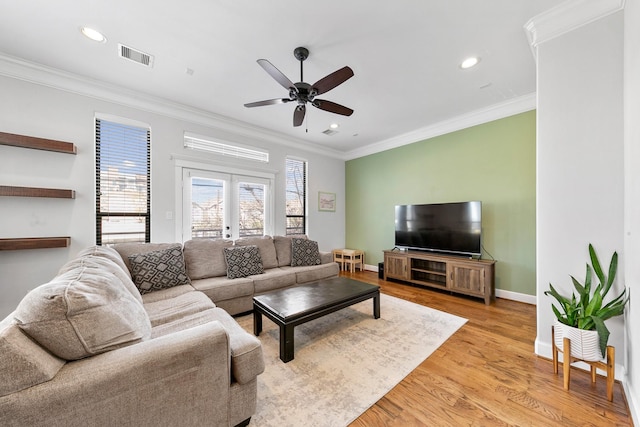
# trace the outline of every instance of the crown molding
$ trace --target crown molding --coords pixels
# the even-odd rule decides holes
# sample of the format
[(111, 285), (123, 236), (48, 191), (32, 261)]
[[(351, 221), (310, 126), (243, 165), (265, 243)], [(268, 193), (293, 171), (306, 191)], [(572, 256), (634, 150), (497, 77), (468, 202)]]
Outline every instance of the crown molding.
[(260, 147), (260, 143), (282, 145), (346, 161), (398, 147), (531, 110), (536, 108), (535, 94), (529, 94), (438, 123), (348, 152), (344, 152), (316, 145), (256, 126), (157, 97), (142, 94), (124, 88), (13, 57), (0, 53), (0, 75), (24, 81), (157, 114), (167, 117), (205, 126), (225, 135), (233, 134), (239, 143), (248, 143)]
[(210, 112), (126, 89), (121, 87), (42, 65), (0, 53), (0, 75), (60, 90), (109, 102), (192, 123), (209, 127), (239, 137), (241, 142), (249, 141), (254, 145), (258, 142), (288, 146), (326, 156), (340, 159), (344, 159), (344, 153), (340, 151), (315, 145), (289, 136)]
[(407, 133), (358, 149), (347, 152), (345, 160), (350, 160), (388, 150), (417, 142), (478, 125), (497, 120), (517, 114), (536, 109), (536, 93), (531, 93), (526, 95), (522, 96), (459, 116)]
[(525, 24), (524, 28), (535, 58), (536, 56), (536, 49), (540, 44), (572, 31), (580, 27), (623, 9), (624, 9), (625, 0), (568, 0), (532, 18)]

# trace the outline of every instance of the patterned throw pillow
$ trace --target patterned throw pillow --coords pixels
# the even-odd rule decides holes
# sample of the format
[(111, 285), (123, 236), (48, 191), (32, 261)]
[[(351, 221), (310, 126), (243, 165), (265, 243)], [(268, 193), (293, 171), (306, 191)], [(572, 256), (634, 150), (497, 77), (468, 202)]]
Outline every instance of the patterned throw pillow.
[(227, 264), (227, 277), (230, 279), (246, 277), (251, 275), (263, 273), (263, 266), (258, 247), (255, 245), (249, 245), (247, 246), (237, 246), (224, 248), (225, 259)]
[(299, 238), (292, 238), (292, 257), (291, 266), (308, 266), (321, 264), (321, 261), (317, 242), (311, 240)]
[(153, 251), (129, 256), (129, 260), (132, 270), (133, 281), (142, 294), (153, 292), (153, 291), (180, 285), (188, 285), (191, 283), (189, 278), (186, 273), (184, 259), (181, 245), (178, 244), (163, 250)]

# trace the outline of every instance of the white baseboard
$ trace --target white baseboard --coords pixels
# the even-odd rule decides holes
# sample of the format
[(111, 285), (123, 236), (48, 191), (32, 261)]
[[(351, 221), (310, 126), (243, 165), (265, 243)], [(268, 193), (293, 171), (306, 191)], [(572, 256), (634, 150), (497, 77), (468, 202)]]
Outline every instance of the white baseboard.
[(622, 383), (623, 388), (627, 402), (633, 422), (633, 425), (640, 425), (640, 421), (639, 417), (640, 415), (640, 403), (636, 397), (637, 395), (631, 383), (625, 379)]
[(496, 289), (495, 292), (497, 298), (501, 298), (516, 301), (525, 303), (533, 305), (536, 305), (537, 300), (536, 296), (509, 291), (504, 290), (500, 289)]

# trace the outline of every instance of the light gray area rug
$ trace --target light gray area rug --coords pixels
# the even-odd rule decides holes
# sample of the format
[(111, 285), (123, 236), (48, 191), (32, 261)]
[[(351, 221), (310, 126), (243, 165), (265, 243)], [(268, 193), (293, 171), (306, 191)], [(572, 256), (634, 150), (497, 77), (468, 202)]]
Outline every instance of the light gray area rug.
[[(258, 393), (257, 412), (252, 418), (250, 425), (258, 427), (345, 426), (349, 424), (387, 393), (431, 354), (465, 323), (466, 319), (383, 294), (381, 298), (381, 318), (373, 319), (373, 300), (368, 300), (299, 326), (295, 328), (295, 359), (285, 364), (279, 358), (279, 331), (274, 323), (263, 317), (263, 331), (260, 336), (265, 358), (266, 370), (258, 378)], [(253, 316), (249, 315), (236, 318), (244, 329), (253, 334)]]

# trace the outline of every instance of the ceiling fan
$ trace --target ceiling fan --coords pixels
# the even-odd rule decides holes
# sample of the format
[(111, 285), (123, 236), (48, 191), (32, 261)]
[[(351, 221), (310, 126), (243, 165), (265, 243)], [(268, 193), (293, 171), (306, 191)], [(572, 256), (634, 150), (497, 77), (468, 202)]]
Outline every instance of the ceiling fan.
[(350, 67), (346, 66), (324, 77), (312, 85), (304, 82), (303, 75), (303, 61), (307, 59), (309, 55), (308, 49), (301, 47), (297, 47), (294, 51), (294, 57), (300, 61), (300, 82), (294, 83), (266, 59), (257, 59), (258, 64), (281, 85), (289, 91), (289, 97), (272, 99), (244, 104), (248, 108), (292, 102), (297, 102), (293, 117), (293, 126), (296, 127), (302, 125), (306, 112), (306, 104), (309, 103), (317, 108), (333, 113), (349, 116), (353, 113), (352, 109), (330, 101), (316, 98), (317, 95), (323, 94), (343, 83), (354, 75), (353, 71)]

